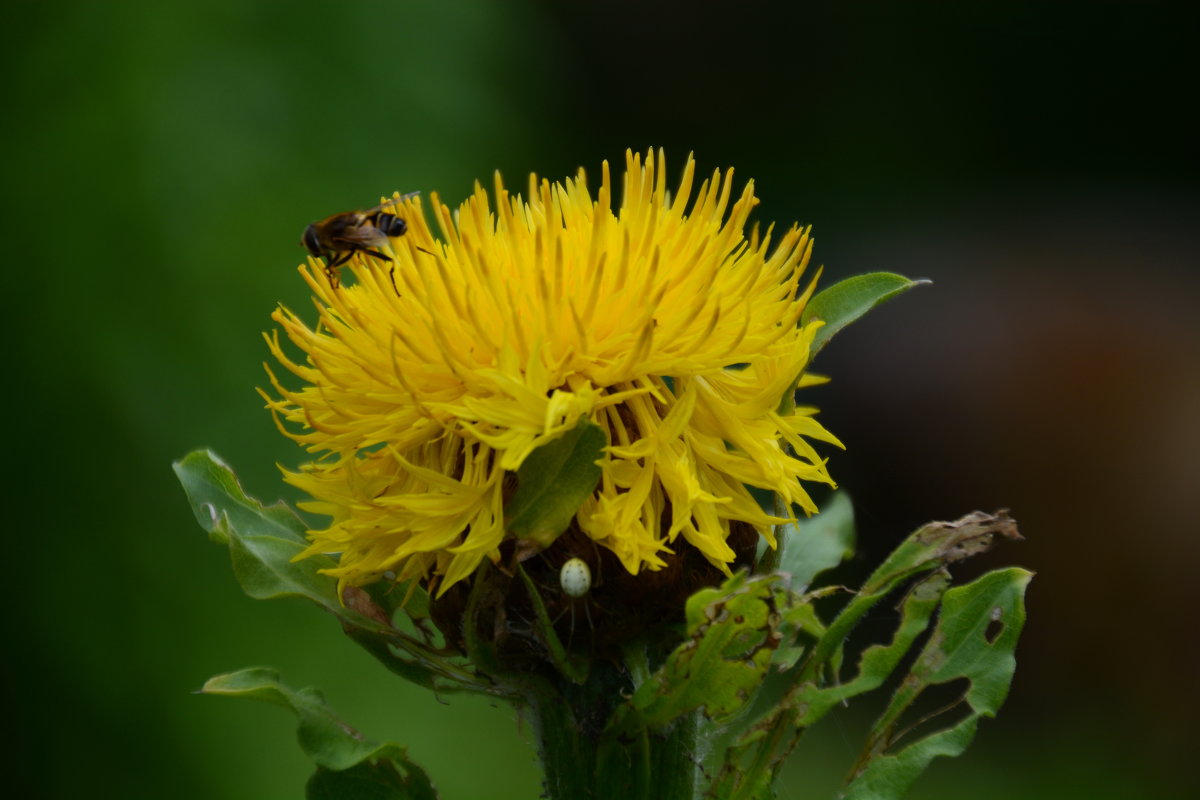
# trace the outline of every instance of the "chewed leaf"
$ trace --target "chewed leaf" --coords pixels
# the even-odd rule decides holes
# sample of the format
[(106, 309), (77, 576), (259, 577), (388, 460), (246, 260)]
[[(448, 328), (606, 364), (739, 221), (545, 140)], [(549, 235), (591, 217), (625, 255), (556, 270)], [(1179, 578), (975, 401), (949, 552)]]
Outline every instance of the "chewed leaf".
[(302, 750), (318, 765), (318, 772), (309, 780), (307, 796), (311, 800), (330, 798), (377, 798), (381, 800), (436, 800), (437, 794), (424, 770), (408, 759), (405, 747), (392, 743), (377, 743), (365, 738), (335, 715), (317, 690), (310, 688), (295, 691), (282, 684), (277, 673), (266, 668), (252, 668), (211, 678), (201, 689), (202, 693), (252, 699), (290, 709), (298, 718), (298, 736)]
[(851, 277), (829, 287), (814, 295), (806, 307), (801, 320), (801, 326), (818, 319), (825, 323), (817, 332), (809, 350), (813, 356), (838, 332), (878, 305), (914, 287), (931, 283), (927, 280), (911, 280), (895, 273), (877, 272)]
[(776, 611), (775, 592), (781, 576), (774, 575), (749, 577), (746, 573), (738, 573), (719, 587), (701, 590), (689, 598), (687, 604), (688, 635), (651, 677), (640, 685), (627, 705), (617, 711), (606, 735), (610, 738), (626, 735), (636, 727), (659, 728), (693, 710), (702, 709), (708, 717), (718, 719), (739, 710), (763, 681), (780, 638), (777, 628), (783, 620)]
[[(943, 598), (939, 620), (929, 640), (871, 732), (866, 745), (850, 776), (845, 797), (851, 800), (891, 800), (901, 798), (934, 757), (960, 755), (972, 740), (980, 717), (993, 717), (1006, 697), (1015, 667), (1014, 651), (1025, 619), (1024, 592), (1033, 574), (1020, 568), (993, 571), (965, 586), (948, 590)], [(965, 705), (968, 714), (949, 728), (903, 745), (904, 732), (898, 729), (900, 717), (926, 688), (965, 678), (970, 684), (958, 705)]]
[(1021, 539), (1015, 522), (1004, 509), (994, 514), (973, 512), (953, 522), (933, 522), (921, 527), (907, 538), (870, 576), (850, 603), (843, 608), (801, 668), (795, 671), (794, 680), (798, 683), (816, 682), (830, 660), (835, 658), (847, 636), (869, 610), (905, 581), (918, 575), (940, 569), (947, 565), (987, 550), (998, 536), (1011, 539)]
[[(805, 730), (846, 699), (880, 687), (903, 660), (939, 608), (943, 609), (938, 630), (958, 619), (968, 619), (980, 609), (963, 610), (964, 597), (974, 597), (981, 581), (949, 592), (946, 566), (988, 549), (997, 537), (1020, 539), (1015, 522), (1004, 510), (991, 515), (976, 511), (953, 522), (933, 522), (922, 527), (909, 536), (868, 579), (824, 629), (797, 613), (810, 606), (800, 605), (783, 616), (793, 618), (795, 630), (816, 641), (793, 662), (786, 637), (778, 651), (777, 670), (770, 671), (750, 711), (725, 729), (735, 734), (717, 746), (724, 751), (724, 761), (709, 791), (712, 797), (765, 798), (773, 796), (770, 788), (774, 773)], [(841, 662), (846, 639), (871, 608), (912, 580), (917, 579), (901, 602), (899, 624), (890, 642), (864, 649), (853, 677), (842, 677)], [(919, 771), (945, 742), (930, 739), (930, 750), (914, 749), (900, 767)], [(1018, 633), (1024, 612), (999, 611), (1013, 626), (990, 642), (997, 645)], [(891, 728), (885, 725), (880, 738), (885, 749), (890, 743)], [(989, 687), (1011, 678), (1011, 671), (993, 676)], [(857, 798), (891, 798), (899, 795), (865, 793)], [(938, 673), (939, 682), (957, 679), (951, 672)], [(987, 606), (988, 615), (1002, 603)], [(964, 723), (973, 734), (973, 722)], [(1016, 569), (1013, 574), (1029, 575)], [(875, 771), (866, 780), (874, 781)]]
[(890, 643), (870, 646), (860, 656), (857, 672), (852, 679), (822, 687), (812, 683), (802, 685), (796, 698), (804, 712), (798, 715), (797, 724), (810, 727), (836, 705), (855, 696), (877, 688), (888, 678), (919, 635), (925, 631), (933, 614), (949, 584), (949, 575), (942, 570), (919, 582), (909, 591), (900, 607), (900, 621)]
[(582, 504), (594, 491), (600, 479), (601, 471), (596, 462), (602, 457), (606, 441), (603, 429), (584, 418), (575, 428), (533, 451), (518, 470), (519, 487), (505, 509), (506, 527), (519, 538), (532, 540), (541, 548), (548, 546), (570, 523)]

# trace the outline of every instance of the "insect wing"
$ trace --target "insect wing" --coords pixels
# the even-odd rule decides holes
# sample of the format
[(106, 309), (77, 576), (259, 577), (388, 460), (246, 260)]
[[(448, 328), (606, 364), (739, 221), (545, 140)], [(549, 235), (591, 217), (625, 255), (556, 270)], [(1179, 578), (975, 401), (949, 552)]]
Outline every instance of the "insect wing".
[(361, 224), (341, 230), (338, 235), (330, 237), (329, 243), (339, 250), (365, 249), (389, 245), (389, 240), (386, 234), (371, 224)]

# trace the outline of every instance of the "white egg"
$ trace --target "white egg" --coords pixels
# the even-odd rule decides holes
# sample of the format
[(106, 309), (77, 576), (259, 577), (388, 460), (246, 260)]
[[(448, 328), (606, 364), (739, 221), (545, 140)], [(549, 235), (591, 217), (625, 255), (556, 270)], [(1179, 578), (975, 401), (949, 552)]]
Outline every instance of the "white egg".
[(560, 583), (563, 591), (569, 596), (575, 598), (581, 597), (589, 591), (591, 584), (591, 573), (588, 564), (577, 556), (565, 562), (560, 571)]

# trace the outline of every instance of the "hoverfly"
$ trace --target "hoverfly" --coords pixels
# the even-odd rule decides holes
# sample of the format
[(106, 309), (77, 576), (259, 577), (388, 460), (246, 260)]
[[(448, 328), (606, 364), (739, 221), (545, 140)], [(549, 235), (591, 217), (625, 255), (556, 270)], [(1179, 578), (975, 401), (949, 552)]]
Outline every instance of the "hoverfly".
[[(403, 236), (407, 230), (407, 222), (394, 214), (383, 211), (385, 207), (396, 208), (400, 202), (419, 193), (413, 192), (366, 210), (341, 212), (310, 224), (304, 230), (300, 243), (312, 256), (324, 259), (326, 275), (335, 289), (338, 285), (339, 270), (357, 251), (388, 263), (393, 262), (392, 258), (378, 248), (389, 246), (389, 238)], [(395, 290), (394, 263), (389, 275)]]

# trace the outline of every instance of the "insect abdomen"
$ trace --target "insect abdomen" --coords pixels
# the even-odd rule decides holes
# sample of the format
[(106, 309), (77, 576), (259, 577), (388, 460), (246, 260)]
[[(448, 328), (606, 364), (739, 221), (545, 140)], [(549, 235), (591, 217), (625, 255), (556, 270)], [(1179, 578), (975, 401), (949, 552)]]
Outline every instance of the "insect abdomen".
[(379, 230), (389, 237), (396, 237), (404, 235), (407, 229), (407, 225), (404, 220), (392, 214), (381, 212), (377, 212), (372, 219), (372, 224)]

